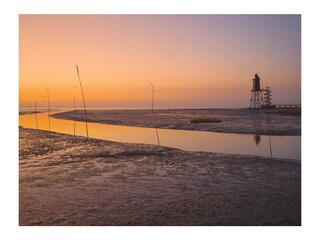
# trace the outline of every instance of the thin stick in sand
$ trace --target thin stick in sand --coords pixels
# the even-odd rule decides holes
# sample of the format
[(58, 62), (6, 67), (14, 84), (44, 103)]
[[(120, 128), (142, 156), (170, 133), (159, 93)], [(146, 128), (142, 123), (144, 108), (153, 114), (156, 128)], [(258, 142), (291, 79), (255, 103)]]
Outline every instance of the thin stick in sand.
[(47, 89), (48, 101), (48, 112), (49, 112), (48, 116), (49, 130), (50, 131), (51, 131), (50, 118), (50, 96), (49, 89)]
[(34, 115), (35, 113), (36, 127), (38, 131), (38, 124), (37, 115), (36, 104), (36, 100), (35, 103), (35, 108)]
[(74, 136), (75, 136), (76, 122), (76, 116), (75, 103), (75, 96), (74, 99)]
[(88, 131), (87, 116), (86, 107), (84, 95), (82, 86), (80, 78), (79, 70), (77, 64), (76, 66), (78, 78), (80, 84), (82, 96), (84, 108), (85, 114), (86, 130), (87, 138), (89, 138)]
[(147, 82), (151, 85), (152, 89), (152, 109), (154, 120), (155, 127), (157, 136), (158, 144), (160, 147), (160, 143), (159, 136), (157, 126), (156, 118), (154, 110), (154, 92), (155, 92), (154, 88), (154, 84), (153, 84), (149, 81), (147, 79)]

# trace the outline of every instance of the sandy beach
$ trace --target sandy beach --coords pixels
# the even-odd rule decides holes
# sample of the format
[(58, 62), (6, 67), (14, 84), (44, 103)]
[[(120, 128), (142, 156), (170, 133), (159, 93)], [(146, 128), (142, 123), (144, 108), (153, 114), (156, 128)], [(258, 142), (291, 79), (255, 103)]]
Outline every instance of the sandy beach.
[(225, 226), (292, 225), (301, 225), (301, 165), (300, 161), (252, 156), (183, 151), (176, 149), (152, 145), (119, 143), (73, 136), (43, 131), (19, 128), (19, 225), (64, 225), (72, 226), (91, 225), (168, 226), (212, 226), (221, 225)]

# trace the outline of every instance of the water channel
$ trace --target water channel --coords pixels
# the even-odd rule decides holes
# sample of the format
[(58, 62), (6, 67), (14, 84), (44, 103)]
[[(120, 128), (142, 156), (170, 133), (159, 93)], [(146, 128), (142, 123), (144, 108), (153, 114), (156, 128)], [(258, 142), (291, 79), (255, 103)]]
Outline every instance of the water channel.
[[(188, 151), (201, 151), (222, 153), (239, 154), (254, 155), (267, 157), (291, 159), (301, 160), (301, 136), (274, 136), (258, 135), (242, 134), (220, 133), (201, 131), (162, 129), (158, 129), (159, 136), (161, 145)], [(94, 138), (112, 141), (130, 143), (157, 144), (156, 128), (147, 128), (94, 123), (88, 123), (89, 137)], [(50, 117), (50, 130), (54, 132), (67, 134), (81, 136), (86, 136), (85, 122), (57, 119)], [(25, 128), (37, 129), (37, 125), (39, 130), (49, 130), (49, 114), (46, 112), (42, 113), (19, 115), (19, 125)]]

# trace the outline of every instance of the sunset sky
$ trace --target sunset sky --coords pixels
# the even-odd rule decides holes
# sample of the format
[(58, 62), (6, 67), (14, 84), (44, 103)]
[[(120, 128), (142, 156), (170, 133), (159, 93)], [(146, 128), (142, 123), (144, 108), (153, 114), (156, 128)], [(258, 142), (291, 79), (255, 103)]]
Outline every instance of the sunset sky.
[(73, 97), (77, 99), (77, 107), (81, 107), (81, 93), (76, 73), (76, 64), (78, 65), (88, 107), (135, 108), (149, 108), (151, 104), (151, 89), (147, 81), (155, 83), (155, 107), (163, 108), (206, 107), (248, 107), (254, 73), (260, 72), (263, 87), (269, 86), (273, 92), (273, 103), (301, 103), (301, 19), (300, 15), (19, 15), (19, 97), (20, 107), (31, 107), (36, 100), (39, 107), (46, 107), (45, 98), (49, 88), (52, 107), (73, 107)]

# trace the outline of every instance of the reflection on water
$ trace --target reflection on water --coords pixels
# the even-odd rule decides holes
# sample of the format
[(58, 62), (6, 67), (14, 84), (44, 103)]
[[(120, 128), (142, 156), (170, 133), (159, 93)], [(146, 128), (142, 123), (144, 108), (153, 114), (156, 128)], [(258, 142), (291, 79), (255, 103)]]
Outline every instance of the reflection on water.
[(272, 152), (272, 147), (271, 140), (271, 136), (269, 136), (269, 140), (270, 154), (271, 159), (273, 157)]
[(261, 140), (261, 136), (259, 135), (254, 135), (254, 140), (257, 146), (260, 144)]
[[(271, 142), (270, 136), (260, 135), (252, 141), (252, 135), (242, 134), (217, 133), (201, 131), (175, 130), (167, 129), (158, 129), (159, 136), (161, 139), (161, 145), (191, 151), (200, 151), (215, 152), (237, 154), (244, 154), (270, 157), (270, 153), (276, 158), (301, 159), (301, 136), (272, 136), (273, 147), (272, 154), (270, 150)], [(122, 126), (94, 123), (88, 123), (88, 127), (90, 131), (90, 137), (100, 139), (121, 142), (153, 144), (158, 144), (154, 128), (147, 128)], [(86, 128), (84, 122), (77, 122), (74, 126), (74, 121), (51, 118), (51, 131), (73, 135), (74, 133), (79, 136), (86, 136)], [(20, 126), (35, 129), (36, 125), (34, 115), (19, 115), (19, 122)], [(48, 130), (48, 113), (37, 113), (38, 128), (42, 130)], [(73, 129), (76, 125), (76, 130)]]
[[(254, 130), (257, 133), (262, 132), (263, 127), (262, 126), (262, 122), (260, 117), (258, 117), (257, 111), (255, 112), (253, 112), (252, 116), (251, 114)], [(270, 131), (270, 125), (271, 121), (270, 118), (270, 114), (267, 114), (263, 116), (266, 118), (266, 121), (264, 121), (267, 126), (266, 127), (268, 135)], [(254, 140), (257, 146), (260, 144), (261, 140), (261, 136), (257, 134), (255, 135), (254, 136)], [(271, 136), (269, 134), (269, 143), (270, 157), (272, 158), (273, 156), (272, 151)], [(259, 111), (258, 108), (257, 110)], [(254, 109), (253, 111), (255, 111)]]

